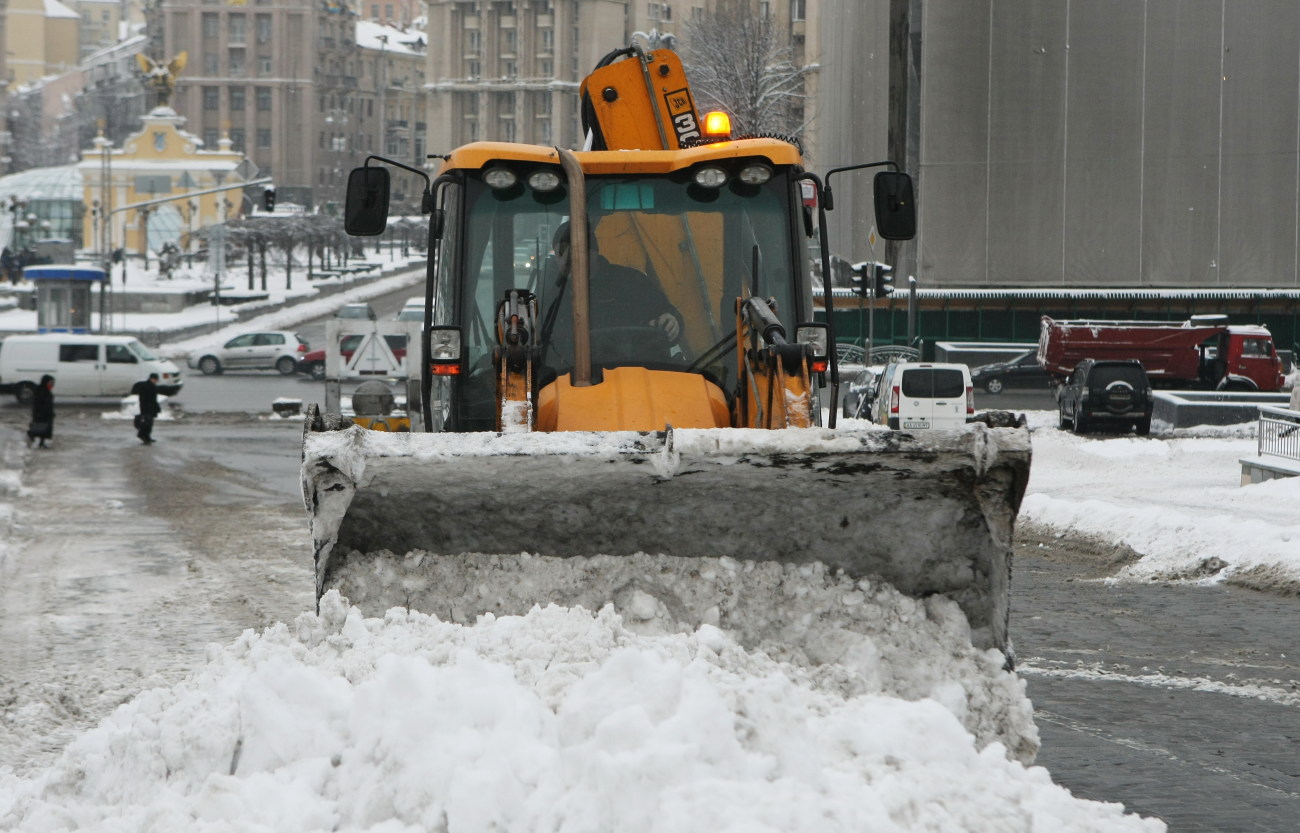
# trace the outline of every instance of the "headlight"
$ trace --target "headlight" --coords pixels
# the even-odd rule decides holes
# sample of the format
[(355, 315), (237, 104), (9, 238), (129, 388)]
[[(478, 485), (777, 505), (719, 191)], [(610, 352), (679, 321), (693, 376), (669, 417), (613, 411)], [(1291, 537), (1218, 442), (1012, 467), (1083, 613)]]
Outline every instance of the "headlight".
[(757, 163), (747, 165), (740, 170), (737, 177), (740, 182), (750, 185), (760, 185), (767, 182), (771, 177), (773, 172), (771, 168), (765, 164)]
[(488, 186), (494, 189), (503, 189), (511, 187), (516, 184), (517, 180), (516, 174), (507, 168), (501, 167), (493, 167), (486, 170), (483, 175), (483, 179)]
[(554, 190), (560, 186), (562, 180), (559, 174), (553, 170), (549, 169), (541, 169), (530, 174), (527, 179), (528, 185), (536, 191), (547, 192)]
[(727, 173), (724, 169), (714, 166), (705, 166), (696, 170), (693, 177), (696, 184), (706, 188), (714, 189), (719, 188), (727, 182)]

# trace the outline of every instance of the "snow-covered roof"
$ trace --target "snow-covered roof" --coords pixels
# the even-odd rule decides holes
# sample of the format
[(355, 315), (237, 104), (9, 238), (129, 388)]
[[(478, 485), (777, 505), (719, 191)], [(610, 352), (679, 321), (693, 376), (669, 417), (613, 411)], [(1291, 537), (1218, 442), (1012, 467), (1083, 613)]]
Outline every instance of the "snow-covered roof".
[(357, 45), (363, 48), (415, 56), (424, 54), (427, 41), (427, 33), (414, 29), (406, 30), (369, 21), (358, 20), (356, 24), (356, 37)]
[(46, 18), (70, 18), (79, 19), (81, 16), (79, 12), (75, 11), (57, 0), (44, 0), (44, 14)]

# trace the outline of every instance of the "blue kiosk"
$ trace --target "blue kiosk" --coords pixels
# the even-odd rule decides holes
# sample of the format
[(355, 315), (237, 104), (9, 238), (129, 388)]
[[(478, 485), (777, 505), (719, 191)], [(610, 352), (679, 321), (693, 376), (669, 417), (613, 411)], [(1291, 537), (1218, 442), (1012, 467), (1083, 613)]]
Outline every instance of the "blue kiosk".
[(44, 333), (86, 333), (90, 331), (92, 303), (92, 289), (97, 283), (100, 287), (99, 298), (100, 321), (104, 321), (105, 305), (105, 288), (109, 285), (105, 269), (70, 265), (37, 265), (24, 268), (24, 277), (35, 283), (38, 332)]

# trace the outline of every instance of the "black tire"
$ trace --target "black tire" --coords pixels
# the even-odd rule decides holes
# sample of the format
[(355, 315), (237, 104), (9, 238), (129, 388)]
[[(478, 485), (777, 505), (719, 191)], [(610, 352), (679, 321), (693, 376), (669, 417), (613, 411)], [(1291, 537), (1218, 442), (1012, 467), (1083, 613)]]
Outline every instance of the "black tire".
[(198, 369), (205, 375), (219, 375), (224, 371), (220, 362), (215, 356), (208, 355), (201, 358), (198, 363)]
[(286, 356), (282, 356), (276, 361), (275, 368), (281, 375), (288, 376), (293, 376), (296, 372), (296, 362), (292, 357)]
[(1063, 431), (1067, 430), (1068, 422), (1065, 416), (1064, 406), (1058, 406), (1058, 426), (1059, 430)]
[(20, 383), (15, 391), (15, 398), (20, 405), (26, 406), (30, 406), (34, 398), (35, 394), (36, 386), (30, 383)]
[(1151, 418), (1148, 417), (1135, 423), (1135, 428), (1138, 435), (1143, 436), (1149, 436), (1151, 429)]
[(308, 373), (313, 380), (322, 381), (325, 379), (326, 375), (325, 362), (314, 362), (310, 365)]
[(1004, 389), (1003, 379), (995, 377), (996, 378), (989, 379), (985, 385), (985, 390), (990, 394), (997, 395), (1002, 393)]
[(1082, 435), (1087, 432), (1087, 423), (1084, 417), (1079, 412), (1076, 408), (1072, 420), (1074, 433)]

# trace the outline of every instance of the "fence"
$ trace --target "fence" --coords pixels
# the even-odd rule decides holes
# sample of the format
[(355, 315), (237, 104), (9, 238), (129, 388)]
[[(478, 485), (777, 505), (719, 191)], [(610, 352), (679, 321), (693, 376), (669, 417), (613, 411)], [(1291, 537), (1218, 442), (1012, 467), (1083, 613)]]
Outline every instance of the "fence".
[(1261, 407), (1258, 431), (1258, 441), (1257, 452), (1260, 457), (1269, 456), (1280, 457), (1300, 463), (1300, 412), (1282, 408)]

